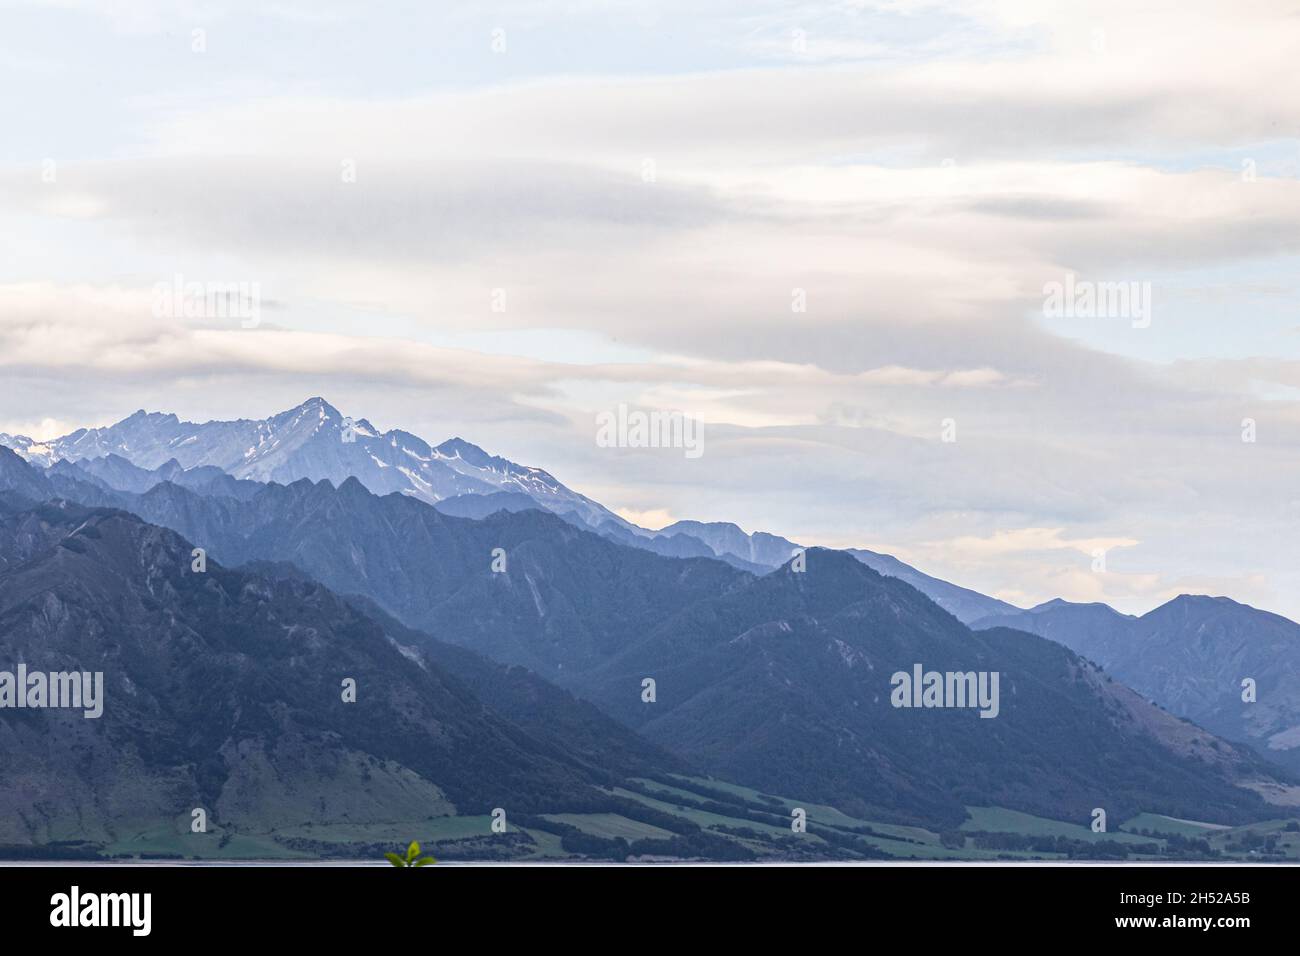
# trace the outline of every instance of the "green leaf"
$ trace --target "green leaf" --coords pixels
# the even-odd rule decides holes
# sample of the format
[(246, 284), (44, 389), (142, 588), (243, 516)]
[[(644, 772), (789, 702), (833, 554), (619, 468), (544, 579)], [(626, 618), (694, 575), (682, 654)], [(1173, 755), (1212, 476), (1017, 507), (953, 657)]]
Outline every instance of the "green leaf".
[(406, 853), (406, 858), (409, 862), (413, 860), (420, 854), (420, 846), (417, 841), (412, 841), (408, 847)]
[(393, 866), (400, 867), (404, 867), (407, 865), (405, 860), (401, 857), (394, 853), (385, 853), (384, 855)]
[(436, 860), (434, 858), (426, 856), (418, 860), (415, 864), (415, 866), (419, 867), (436, 864)]

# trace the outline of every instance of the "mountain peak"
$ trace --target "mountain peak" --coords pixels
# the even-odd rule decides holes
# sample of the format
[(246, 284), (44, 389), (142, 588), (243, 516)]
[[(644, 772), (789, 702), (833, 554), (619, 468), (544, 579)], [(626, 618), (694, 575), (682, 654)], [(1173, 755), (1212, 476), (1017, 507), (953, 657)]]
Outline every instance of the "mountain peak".
[(683, 519), (672, 523), (660, 529), (658, 533), (662, 533), (671, 528), (680, 530), (689, 529), (711, 530), (712, 531), (748, 537), (748, 533), (732, 522), (719, 521), (707, 522), (689, 519)]
[(496, 459), (478, 446), (457, 436), (443, 442), (434, 449), (440, 456), (448, 458), (458, 458), (475, 467), (489, 467)]
[(1224, 596), (1184, 593), (1142, 615), (1141, 620), (1153, 621), (1173, 617), (1200, 617), (1217, 613), (1246, 614), (1250, 613), (1275, 615)]
[[(776, 570), (764, 577), (785, 586), (792, 583), (809, 596), (824, 595), (850, 596), (852, 600), (858, 599), (870, 582), (883, 580), (879, 574), (846, 552), (819, 547), (809, 547), (801, 555), (794, 555)], [(802, 570), (796, 570), (796, 562), (801, 558)]]
[(480, 447), (458, 436), (455, 436), (438, 445), (436, 449), (448, 452), (466, 451), (484, 453)]
[(328, 415), (336, 416), (342, 418), (341, 413), (323, 397), (317, 396), (309, 398), (284, 414), (314, 411), (318, 410)]
[(1054, 598), (1029, 608), (1027, 613), (1036, 614), (1061, 609), (1065, 610), (1076, 609), (1090, 609), (1120, 617), (1126, 616), (1103, 602), (1075, 602), (1066, 600), (1062, 598)]
[[(350, 498), (356, 498), (357, 496), (370, 497), (371, 493), (366, 488), (364, 484), (355, 476), (348, 476), (345, 480), (340, 483), (337, 490), (342, 494)], [(319, 483), (325, 485), (331, 485), (327, 480)]]
[(118, 425), (152, 423), (166, 423), (175, 424), (180, 421), (174, 413), (148, 412), (143, 409), (139, 409), (116, 424)]
[(1221, 607), (1242, 607), (1246, 606), (1227, 597), (1202, 594), (1183, 593), (1154, 610), (1160, 610), (1164, 608), (1205, 608), (1217, 605)]

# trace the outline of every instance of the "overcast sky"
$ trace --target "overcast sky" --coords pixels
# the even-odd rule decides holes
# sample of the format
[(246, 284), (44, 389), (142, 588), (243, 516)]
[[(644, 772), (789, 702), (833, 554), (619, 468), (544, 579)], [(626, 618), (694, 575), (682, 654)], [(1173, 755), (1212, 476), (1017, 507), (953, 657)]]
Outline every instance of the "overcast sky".
[[(195, 419), (263, 417), (320, 394), (348, 414), (439, 441), (456, 434), (559, 479), (652, 528), (679, 518), (725, 520), (810, 543), (887, 550), (929, 572), (1023, 605), (1062, 596), (1142, 612), (1182, 592), (1222, 594), (1300, 619), (1300, 272), (1300, 9), (1292, 2), (844, 2), (226, 3), (0, 0), (0, 430), (47, 438), (148, 408)], [(704, 454), (597, 446), (595, 415), (619, 406), (685, 411), (703, 422)], [(189, 282), (258, 284), (261, 323), (159, 314), (153, 289), (180, 276)], [(1044, 287), (1072, 275), (1077, 283), (1131, 282), (1151, 290), (1149, 318), (1045, 315)]]

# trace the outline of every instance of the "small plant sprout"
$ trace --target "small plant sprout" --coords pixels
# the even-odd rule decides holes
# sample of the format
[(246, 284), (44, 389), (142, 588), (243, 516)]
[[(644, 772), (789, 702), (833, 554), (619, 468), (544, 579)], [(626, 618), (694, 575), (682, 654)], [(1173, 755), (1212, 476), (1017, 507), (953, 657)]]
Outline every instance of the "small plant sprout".
[(430, 856), (420, 856), (421, 849), (418, 842), (412, 841), (407, 848), (404, 857), (396, 853), (389, 852), (384, 854), (386, 859), (395, 867), (419, 867), (436, 864), (436, 860)]

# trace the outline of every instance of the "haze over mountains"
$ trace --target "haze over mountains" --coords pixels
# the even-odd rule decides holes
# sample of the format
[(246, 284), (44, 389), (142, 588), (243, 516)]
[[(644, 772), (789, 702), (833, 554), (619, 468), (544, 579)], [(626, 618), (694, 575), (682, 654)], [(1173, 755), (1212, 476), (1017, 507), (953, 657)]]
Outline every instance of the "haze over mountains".
[[(631, 525), (542, 472), (498, 459), (457, 438), (435, 448), (401, 432), (378, 433), (362, 419), (349, 427), (329, 404), (314, 400), (263, 422), (185, 424), (168, 415), (137, 414), (117, 425), (42, 444), (0, 435), (28, 461), (0, 447), (0, 495), (6, 515), (0, 539), (0, 608), (14, 623), (11, 657), (51, 643), (50, 621), (67, 619), (74, 632), (151, 634), (156, 642), (216, 627), (198, 655), (175, 659), (174, 689), (213, 666), (204, 655), (275, 653), (273, 621), (288, 635), (313, 633), (309, 666), (322, 671), (334, 655), (331, 620), (384, 660), (358, 660), (357, 669), (393, 666), (398, 688), (435, 678), (461, 689), (463, 707), (499, 718), (502, 740), (526, 751), (512, 802), (530, 810), (550, 806), (528, 780), (540, 780), (570, 806), (596, 806), (619, 780), (686, 769), (832, 806), (866, 819), (949, 828), (960, 826), (969, 806), (997, 806), (1083, 823), (1098, 805), (1123, 818), (1146, 811), (1231, 824), (1282, 816), (1300, 797), (1289, 774), (1213, 734), (1256, 743), (1274, 756), (1287, 748), (1296, 711), (1289, 697), (1300, 659), (1296, 624), (1229, 602), (1184, 598), (1139, 619), (1063, 605), (1023, 610), (923, 574), (884, 554), (810, 549), (790, 564), (793, 541), (724, 525), (682, 521), (656, 534)], [(968, 709), (907, 710), (890, 705), (890, 675), (913, 667), (1002, 674), (1000, 713), (991, 721)], [(275, 722), (253, 737), (213, 716), (222, 771), (204, 785), (181, 751), (154, 755), (151, 772), (189, 794), (231, 808), (232, 753), (263, 750), (291, 728)], [(415, 763), (369, 738), (352, 739), (358, 765), (373, 759), (428, 797), (474, 813), (490, 798), (475, 779), (451, 780), (447, 764)], [(399, 722), (392, 747), (418, 746), (421, 732), (455, 740), (457, 733), (391, 708), (377, 722)], [(217, 593), (186, 575), (190, 544), (204, 548), (218, 567)], [(305, 742), (341, 732), (325, 715), (309, 711), (291, 730)], [(1239, 703), (1241, 669), (1257, 671), (1262, 711)], [(95, 738), (106, 762), (140, 742), (110, 735)], [(253, 645), (227, 648), (224, 630), (258, 624)], [(237, 686), (225, 684), (221, 705), (256, 713)], [(158, 704), (151, 717), (178, 725), (199, 717)], [(106, 804), (61, 806), (53, 817), (109, 812)], [(273, 754), (264, 771), (280, 781), (293, 772)], [(113, 794), (112, 780), (85, 778), (88, 792)], [(42, 587), (57, 601), (36, 615)], [(647, 677), (656, 682), (653, 702), (642, 696)], [(319, 775), (323, 751), (312, 750), (309, 762)]]
[[(337, 488), (352, 477), (376, 494), (399, 492), (436, 505), (447, 514), (481, 518), (496, 511), (541, 507), (620, 543), (672, 557), (717, 557), (743, 570), (760, 573), (779, 567), (803, 545), (762, 531), (748, 533), (730, 522), (678, 521), (656, 531), (637, 526), (568, 487), (542, 469), (513, 463), (456, 437), (434, 446), (400, 429), (381, 433), (365, 419), (352, 420), (321, 398), (311, 398), (297, 407), (258, 421), (189, 423), (169, 414), (140, 411), (109, 427), (78, 430), (47, 442), (0, 433), (0, 445), (9, 447), (31, 462), (47, 469), (62, 461), (79, 463), (84, 472), (122, 490), (145, 491), (161, 480), (176, 479), (191, 487), (221, 475), (288, 484), (300, 479), (327, 480)], [(855, 548), (849, 552), (880, 573), (905, 579), (965, 622), (1016, 609), (1010, 605), (927, 575), (890, 556)]]

